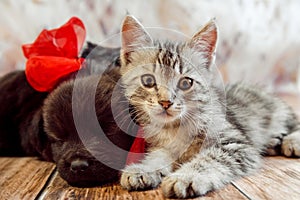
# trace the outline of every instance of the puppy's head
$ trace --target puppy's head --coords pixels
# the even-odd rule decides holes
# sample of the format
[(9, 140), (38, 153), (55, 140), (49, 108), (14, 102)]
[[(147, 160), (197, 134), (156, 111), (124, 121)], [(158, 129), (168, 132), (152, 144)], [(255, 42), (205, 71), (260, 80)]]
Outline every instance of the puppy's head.
[[(118, 171), (109, 167), (102, 163), (90, 153), (80, 141), (75, 138), (69, 139), (58, 140), (54, 139), (51, 146), (52, 150), (53, 158), (56, 164), (58, 172), (63, 179), (67, 181), (70, 185), (74, 186), (83, 187), (87, 187), (101, 184), (116, 181), (118, 177)], [(105, 152), (102, 153), (105, 154)]]
[[(121, 131), (115, 123), (112, 115), (110, 101), (112, 91), (116, 80), (112, 80), (112, 76), (103, 76), (100, 82), (96, 76), (91, 76), (75, 81), (79, 81), (76, 88), (77, 92), (73, 93), (74, 85), (74, 81), (71, 81), (63, 83), (49, 95), (45, 101), (43, 109), (44, 129), (51, 141), (52, 154), (58, 170), (62, 178), (66, 180), (69, 184), (76, 186), (89, 186), (112, 182), (118, 179), (118, 170), (124, 167), (126, 160), (127, 153), (133, 141), (132, 137)], [(92, 122), (90, 114), (90, 102), (96, 103), (94, 104), (97, 120), (104, 133), (102, 135)], [(111, 144), (117, 145), (125, 151), (115, 151)], [(94, 84), (98, 84), (96, 95), (92, 95)], [(76, 124), (76, 120), (80, 122), (80, 125)]]

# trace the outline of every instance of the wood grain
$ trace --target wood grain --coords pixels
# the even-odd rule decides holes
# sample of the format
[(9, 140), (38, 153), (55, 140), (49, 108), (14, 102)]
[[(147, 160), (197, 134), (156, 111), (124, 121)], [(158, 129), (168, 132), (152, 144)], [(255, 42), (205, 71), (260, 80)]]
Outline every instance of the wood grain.
[[(38, 160), (35, 158), (0, 158), (0, 199), (35, 199), (35, 198), (48, 200), (57, 199), (112, 199), (128, 199), (132, 200), (143, 199), (165, 199), (160, 189), (156, 189), (147, 191), (139, 191), (129, 192), (123, 189), (117, 183), (91, 188), (78, 188), (70, 186), (59, 176), (57, 172), (52, 173), (55, 168), (54, 164)], [(262, 169), (252, 175), (236, 181), (222, 189), (214, 192), (208, 193), (205, 197), (194, 198), (198, 200), (210, 200), (214, 199), (218, 200), (247, 199), (270, 199), (275, 200), (287, 199), (296, 200), (300, 199), (300, 159), (293, 159), (281, 157), (270, 157), (265, 159)], [(50, 181), (46, 180), (50, 177)]]
[(251, 199), (261, 199), (280, 200), (284, 199), (295, 200), (300, 200), (300, 159), (279, 157), (266, 157), (262, 169), (255, 174), (251, 176), (245, 178), (232, 183)]
[[(78, 188), (69, 186), (56, 172), (53, 179), (43, 193), (40, 199), (50, 200), (55, 199), (67, 199), (71, 200), (80, 199), (117, 199), (121, 200), (125, 199), (134, 200), (144, 200), (142, 199), (151, 200), (156, 200), (165, 199), (160, 189), (157, 189), (145, 191), (137, 191), (129, 192), (121, 188), (118, 183), (102, 186), (103, 187), (85, 188)], [(243, 199), (247, 199), (234, 187), (232, 185), (228, 185), (227, 187), (221, 190), (214, 192), (209, 193), (204, 197), (194, 198), (201, 200), (222, 200)]]
[(0, 158), (0, 199), (20, 199), (24, 200), (29, 199), (34, 199), (42, 189), (50, 175), (55, 168), (54, 164), (38, 160), (35, 158), (31, 158), (25, 157), (27, 158)]

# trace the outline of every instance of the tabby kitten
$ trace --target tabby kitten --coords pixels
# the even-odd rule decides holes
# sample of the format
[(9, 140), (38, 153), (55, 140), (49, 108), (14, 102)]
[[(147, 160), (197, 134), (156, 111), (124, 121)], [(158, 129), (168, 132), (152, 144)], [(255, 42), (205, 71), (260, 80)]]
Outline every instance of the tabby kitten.
[(225, 89), (225, 97), (215, 83), (215, 76), (212, 69), (214, 62), (218, 33), (217, 26), (213, 20), (207, 24), (188, 41), (181, 43), (153, 41), (139, 22), (133, 16), (127, 16), (124, 21), (122, 27), (121, 65), (122, 83), (125, 89), (125, 94), (134, 110), (135, 121), (142, 125), (144, 130), (144, 136), (148, 146), (145, 158), (140, 163), (128, 165), (123, 171), (120, 182), (123, 187), (129, 190), (134, 190), (155, 188), (160, 184), (165, 197), (187, 198), (203, 195), (210, 191), (220, 188), (231, 181), (255, 171), (261, 165), (261, 155), (265, 153), (274, 154), (281, 153), (286, 156), (300, 156), (300, 127), (295, 115), (288, 106), (279, 99), (266, 93), (255, 87), (242, 84), (228, 85)]

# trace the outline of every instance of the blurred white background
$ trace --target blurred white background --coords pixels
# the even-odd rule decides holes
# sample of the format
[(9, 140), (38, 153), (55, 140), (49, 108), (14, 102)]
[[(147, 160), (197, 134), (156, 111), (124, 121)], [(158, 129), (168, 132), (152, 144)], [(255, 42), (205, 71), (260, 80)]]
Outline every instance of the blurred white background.
[(215, 17), (220, 29), (220, 38), (218, 46), (217, 64), (224, 77), (225, 81), (235, 82), (241, 80), (262, 84), (272, 91), (300, 93), (300, 0), (184, 0), (64, 0), (0, 0), (0, 75), (16, 69), (24, 69), (25, 60), (21, 50), (21, 44), (33, 42), (42, 29), (49, 29), (58, 27), (65, 23), (71, 16), (76, 16), (82, 19), (87, 29), (87, 41), (100, 42), (118, 32), (123, 18), (127, 12), (135, 16), (147, 27), (161, 27), (174, 29), (190, 36), (210, 19)]

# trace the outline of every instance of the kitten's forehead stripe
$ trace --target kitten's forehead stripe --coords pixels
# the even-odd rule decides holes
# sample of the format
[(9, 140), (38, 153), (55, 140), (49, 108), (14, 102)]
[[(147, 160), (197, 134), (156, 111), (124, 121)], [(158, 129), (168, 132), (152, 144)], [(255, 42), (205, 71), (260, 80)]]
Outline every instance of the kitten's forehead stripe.
[[(176, 69), (176, 65), (178, 61), (177, 57), (176, 59), (174, 59), (172, 68), (176, 70), (175, 67)], [(180, 70), (179, 69), (179, 71), (180, 71)]]
[(157, 65), (159, 69), (161, 65), (160, 59), (158, 59), (162, 49), (160, 44), (158, 44), (158, 51), (156, 55), (156, 60), (154, 65), (153, 72), (155, 72), (157, 68)]
[(163, 46), (159, 42), (158, 46), (157, 61), (156, 63), (160, 65), (161, 68), (171, 68), (175, 70), (178, 73), (182, 74), (183, 71), (182, 62), (179, 52), (180, 52), (179, 45), (168, 43)]

